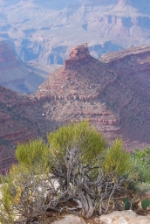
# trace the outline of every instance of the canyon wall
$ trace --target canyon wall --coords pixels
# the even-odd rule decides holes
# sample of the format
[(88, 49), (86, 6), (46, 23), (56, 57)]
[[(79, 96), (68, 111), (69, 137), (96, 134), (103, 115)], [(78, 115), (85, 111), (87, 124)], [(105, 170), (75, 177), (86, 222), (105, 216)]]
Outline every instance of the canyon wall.
[(150, 139), (149, 135), (150, 131), (150, 95), (149, 91), (150, 87), (150, 78), (149, 74), (150, 68), (150, 58), (149, 60), (150, 51), (150, 47), (129, 49), (117, 53), (104, 55), (100, 60), (93, 58), (89, 53), (87, 44), (77, 46), (71, 50), (69, 57), (65, 62), (63, 66), (51, 74), (47, 80), (39, 87), (39, 91), (33, 95), (21, 95), (0, 86), (0, 140), (1, 144), (0, 151), (0, 170), (3, 171), (11, 166), (12, 163), (15, 162), (14, 151), (17, 143), (25, 142), (38, 137), (46, 138), (46, 133), (56, 129), (61, 125), (72, 121), (77, 122), (81, 120), (87, 119), (95, 126), (97, 130), (102, 132), (110, 144), (116, 137), (122, 137), (126, 149), (131, 151), (135, 148), (143, 148), (150, 145)]

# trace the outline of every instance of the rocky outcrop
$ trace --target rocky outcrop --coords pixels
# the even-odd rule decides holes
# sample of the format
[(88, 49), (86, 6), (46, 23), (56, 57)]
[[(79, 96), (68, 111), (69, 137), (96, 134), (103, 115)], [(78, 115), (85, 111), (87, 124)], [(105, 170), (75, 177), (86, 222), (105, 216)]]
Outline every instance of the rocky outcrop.
[[(150, 140), (149, 136), (144, 133), (144, 131), (147, 127), (148, 133), (150, 130), (149, 118), (150, 102), (150, 95), (149, 91), (150, 87), (150, 78), (149, 74), (150, 66), (150, 62), (149, 58), (150, 48), (148, 47), (136, 47), (122, 51), (112, 54), (106, 54), (99, 60), (110, 68), (109, 69), (117, 75), (120, 85), (114, 84), (114, 88), (120, 87), (124, 88), (126, 83), (128, 85), (124, 90), (124, 96), (130, 94), (128, 98), (128, 102), (125, 106), (121, 106), (119, 112), (122, 118), (121, 119), (122, 129), (127, 140), (128, 138), (134, 135), (140, 142), (144, 141), (142, 139), (149, 144), (149, 140)], [(129, 93), (128, 89), (130, 89), (130, 93)], [(142, 114), (146, 114), (143, 117)], [(128, 127), (130, 123), (130, 128)], [(121, 88), (120, 91), (121, 93)], [(122, 93), (120, 96), (121, 97)]]
[(64, 68), (66, 69), (70, 68), (76, 64), (77, 63), (82, 63), (89, 60), (87, 59), (91, 57), (88, 49), (87, 43), (82, 44), (84, 45), (79, 45), (72, 49), (69, 55), (69, 59), (65, 60), (64, 64)]
[[(149, 116), (150, 99), (149, 94), (149, 74), (148, 72), (150, 68), (149, 57), (150, 48), (134, 48), (116, 53), (104, 56), (98, 61), (89, 55), (86, 44), (83, 45), (79, 46), (71, 51), (73, 56), (66, 60), (66, 64), (60, 69), (54, 72), (45, 83), (41, 85), (36, 97), (46, 97), (52, 100), (56, 104), (53, 115), (58, 122), (66, 122), (69, 120), (77, 120), (88, 119), (96, 126), (98, 130), (103, 132), (107, 138), (112, 139), (118, 136), (122, 136), (126, 147), (131, 149), (135, 147), (143, 147), (150, 144), (149, 131), (150, 131)], [(80, 55), (80, 49), (85, 53)], [(58, 112), (63, 108), (63, 113)], [(69, 66), (67, 68), (67, 62)]]
[[(89, 55), (87, 44), (84, 44), (72, 49), (69, 58), (64, 65), (49, 76), (48, 80), (39, 87), (39, 91), (36, 94), (28, 96), (21, 96), (12, 91), (1, 87), (0, 102), (0, 126), (1, 154), (5, 162), (0, 161), (0, 171), (5, 167), (9, 167), (12, 162), (11, 158), (14, 158), (14, 151), (15, 147), (18, 142), (25, 142), (36, 137), (45, 137), (47, 132), (54, 130), (59, 126), (70, 121), (76, 122), (87, 118), (96, 128), (99, 131), (103, 132), (104, 136), (111, 142), (117, 137), (123, 137), (124, 145), (129, 151), (135, 148), (143, 148), (150, 145), (150, 139), (149, 135), (150, 131), (150, 95), (149, 95), (150, 81), (149, 73), (150, 65), (149, 58), (150, 48), (135, 48), (124, 51), (114, 55), (106, 55), (99, 61)], [(8, 157), (9, 150), (13, 153)]]
[(113, 82), (115, 78), (114, 74), (110, 71), (107, 70), (106, 66), (97, 60), (92, 57), (89, 53), (87, 44), (83, 44), (76, 47), (72, 49), (68, 60), (66, 60), (64, 65), (61, 69), (57, 70), (51, 75), (47, 81), (42, 84), (39, 88), (39, 94), (35, 94), (41, 96), (46, 94), (55, 99), (77, 99), (81, 100), (92, 99), (96, 99), (103, 90), (108, 81)]

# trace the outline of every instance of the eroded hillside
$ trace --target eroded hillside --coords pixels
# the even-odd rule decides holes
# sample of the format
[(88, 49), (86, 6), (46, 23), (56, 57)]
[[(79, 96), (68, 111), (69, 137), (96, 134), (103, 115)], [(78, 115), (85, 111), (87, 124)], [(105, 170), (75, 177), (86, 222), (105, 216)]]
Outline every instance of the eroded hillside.
[[(128, 49), (117, 53), (104, 55), (99, 61), (90, 55), (87, 44), (77, 46), (71, 50), (69, 57), (61, 68), (52, 73), (49, 77), (47, 81), (40, 86), (39, 90), (36, 94), (28, 96), (21, 96), (5, 88), (1, 88), (0, 101), (0, 108), (1, 114), (0, 118), (1, 136), (1, 155), (0, 169), (7, 168), (12, 164), (14, 158), (13, 154), (16, 143), (21, 142), (25, 142), (36, 137), (45, 137), (47, 132), (54, 130), (60, 125), (70, 121), (77, 121), (87, 119), (99, 130), (103, 132), (105, 137), (110, 141), (118, 137), (122, 136), (126, 148), (130, 150), (136, 147), (142, 148), (150, 145), (150, 139), (149, 135), (150, 131), (150, 93), (149, 95), (150, 79), (149, 73), (150, 67), (149, 59), (150, 51), (150, 47), (136, 48)], [(7, 143), (9, 141), (9, 148)]]

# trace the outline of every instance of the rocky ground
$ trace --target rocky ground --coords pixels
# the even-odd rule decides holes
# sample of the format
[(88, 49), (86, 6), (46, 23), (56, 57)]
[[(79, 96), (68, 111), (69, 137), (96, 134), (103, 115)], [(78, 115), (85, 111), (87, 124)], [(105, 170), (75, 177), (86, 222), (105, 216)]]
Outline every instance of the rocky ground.
[[(127, 210), (125, 211), (115, 211), (111, 213), (105, 215), (99, 216), (95, 216), (89, 219), (84, 219), (81, 217), (80, 217), (73, 215), (68, 215), (60, 217), (52, 217), (44, 221), (49, 224), (136, 224), (149, 224), (150, 222), (150, 216), (149, 214), (145, 216), (139, 215), (138, 215), (134, 212), (131, 210)], [(43, 222), (37, 221), (34, 222), (34, 224), (40, 224)], [(18, 224), (19, 222), (19, 221), (15, 223)]]
[(103, 215), (99, 217), (95, 217), (89, 220), (85, 220), (82, 218), (70, 215), (71, 216), (66, 216), (66, 217), (58, 221), (52, 222), (52, 224), (73, 224), (71, 223), (78, 224), (134, 224), (132, 223), (141, 224), (149, 224), (150, 222), (150, 215), (146, 216), (144, 216), (136, 215), (133, 211), (129, 210), (130, 211), (124, 211), (120, 212), (116, 211), (106, 215)]

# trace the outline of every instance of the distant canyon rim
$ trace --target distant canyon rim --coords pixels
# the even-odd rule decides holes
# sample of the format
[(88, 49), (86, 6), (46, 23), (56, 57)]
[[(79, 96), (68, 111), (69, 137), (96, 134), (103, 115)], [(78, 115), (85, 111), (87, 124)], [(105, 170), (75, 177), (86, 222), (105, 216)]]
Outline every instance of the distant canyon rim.
[(7, 41), (12, 47), (22, 61), (28, 62), (32, 61), (44, 64), (63, 64), (69, 53), (72, 47), (84, 42), (88, 42), (91, 55), (98, 59), (103, 53), (117, 51), (128, 47), (146, 45), (150, 44), (150, 0), (92, 0), (57, 0), (53, 1), (45, 0), (0, 0), (0, 41)]

